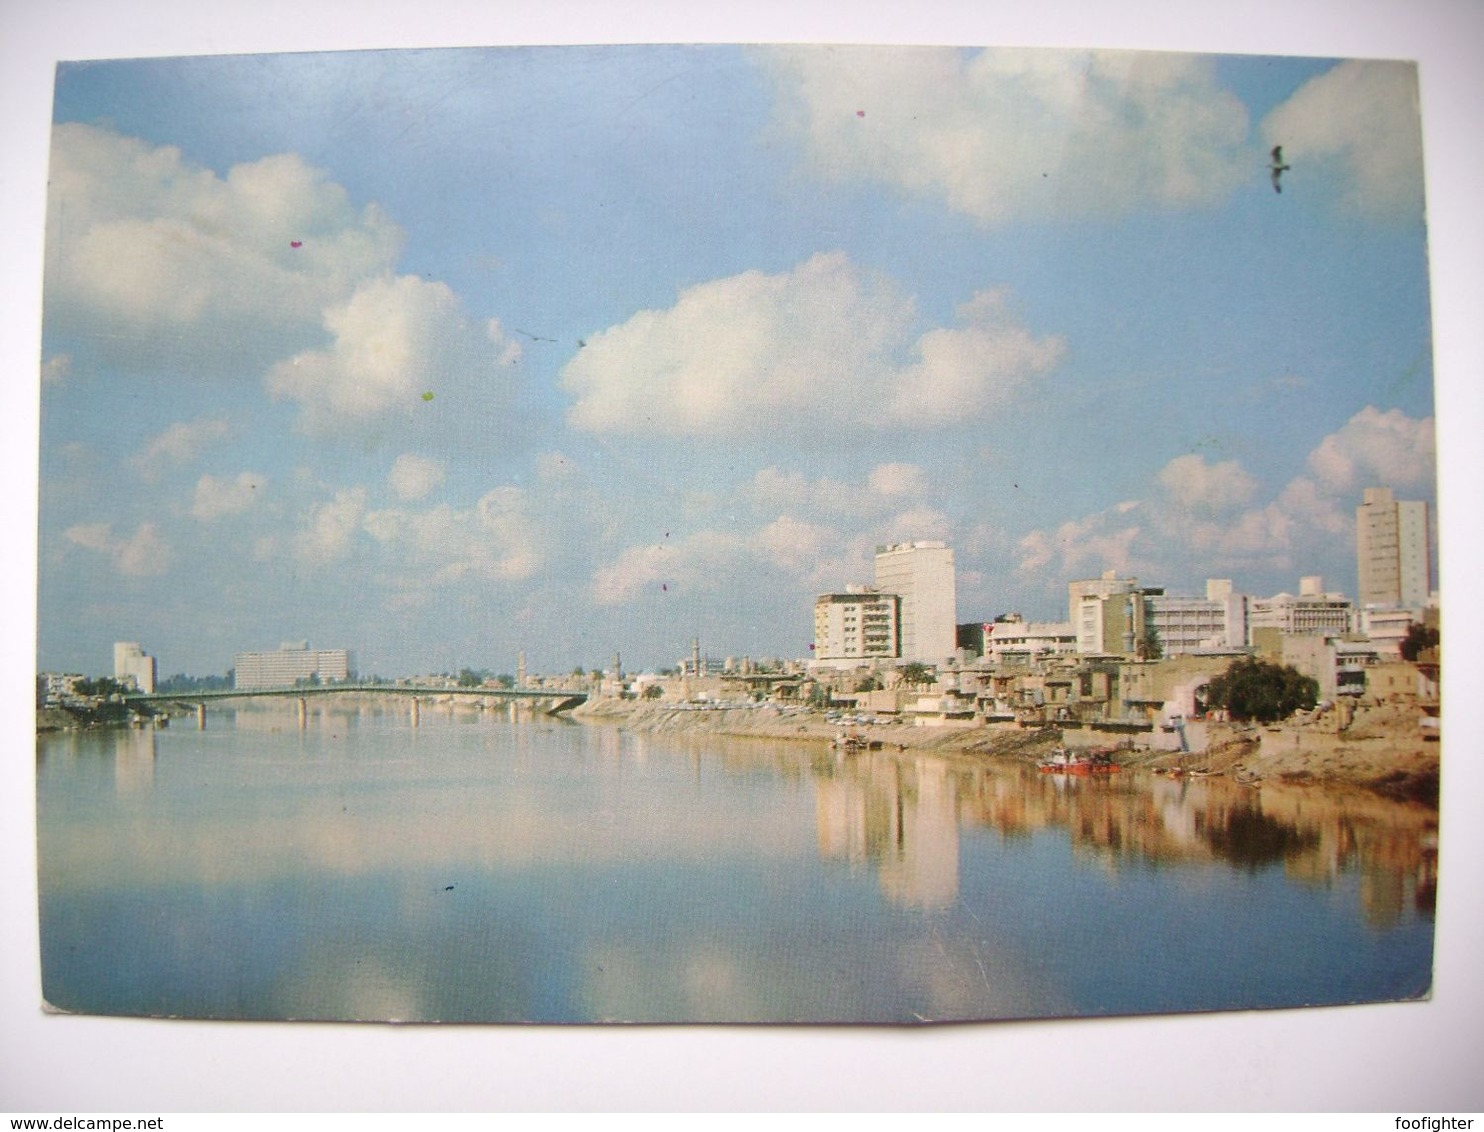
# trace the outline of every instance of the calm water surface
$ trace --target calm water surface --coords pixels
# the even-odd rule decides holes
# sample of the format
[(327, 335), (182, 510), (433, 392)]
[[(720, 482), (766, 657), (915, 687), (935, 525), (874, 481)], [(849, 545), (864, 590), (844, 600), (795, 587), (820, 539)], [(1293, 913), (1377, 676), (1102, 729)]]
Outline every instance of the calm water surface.
[(910, 1021), (1202, 1010), (1372, 1001), (1425, 995), (1431, 983), (1436, 813), (1359, 796), (1130, 774), (1072, 781), (1012, 765), (894, 752), (839, 756), (821, 746), (642, 735), (545, 719), (425, 708), (415, 730), (398, 704), (313, 708), (302, 731), (291, 706), (211, 712), (205, 732), (184, 720), (161, 732), (70, 733), (38, 740), (38, 794), (43, 985), (48, 1002), (67, 1011), (200, 1017), (484, 1021)]

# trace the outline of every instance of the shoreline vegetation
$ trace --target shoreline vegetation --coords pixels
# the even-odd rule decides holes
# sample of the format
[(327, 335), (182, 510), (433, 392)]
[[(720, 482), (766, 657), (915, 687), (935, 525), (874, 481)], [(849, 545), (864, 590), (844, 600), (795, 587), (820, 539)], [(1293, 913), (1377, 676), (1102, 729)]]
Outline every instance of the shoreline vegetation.
[[(1112, 759), (1122, 767), (1160, 774), (1223, 776), (1254, 788), (1266, 783), (1368, 791), (1397, 800), (1437, 807), (1441, 766), (1440, 743), (1422, 738), (1415, 709), (1393, 704), (1363, 704), (1342, 715), (1331, 710), (1274, 724), (1205, 723), (1205, 745), (1186, 753), (1152, 744), (1152, 734), (1103, 731), (1093, 726), (1065, 729), (1053, 723), (1034, 728), (1008, 722), (959, 721), (925, 726), (904, 718), (858, 722), (818, 708), (770, 703), (655, 701), (596, 696), (567, 714), (577, 722), (639, 732), (826, 744), (847, 736), (861, 745), (887, 750), (1036, 763), (1063, 747), (1073, 751), (1113, 748)], [(104, 712), (47, 708), (36, 711), (37, 733), (101, 727), (158, 726), (167, 721), (148, 716), (181, 714), (160, 709), (132, 719), (127, 711)], [(492, 711), (499, 702), (465, 699), (446, 705), (457, 711)], [(438, 703), (437, 689), (429, 689), (429, 704)]]

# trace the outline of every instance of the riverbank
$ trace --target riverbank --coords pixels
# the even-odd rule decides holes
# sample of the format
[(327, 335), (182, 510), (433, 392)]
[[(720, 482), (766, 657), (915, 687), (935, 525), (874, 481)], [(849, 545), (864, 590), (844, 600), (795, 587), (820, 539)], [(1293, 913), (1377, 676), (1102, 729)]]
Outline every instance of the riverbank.
[(844, 732), (886, 749), (915, 750), (1038, 761), (1063, 744), (1079, 746), (1119, 745), (1116, 762), (1156, 773), (1195, 773), (1225, 776), (1256, 787), (1264, 782), (1364, 789), (1393, 798), (1437, 806), (1440, 771), (1439, 743), (1422, 738), (1414, 710), (1382, 705), (1354, 713), (1343, 729), (1329, 716), (1277, 725), (1209, 724), (1205, 749), (1183, 753), (1157, 749), (1138, 737), (1084, 730), (1066, 732), (1054, 727), (1031, 729), (1008, 723), (918, 726), (906, 721), (847, 724), (828, 719), (824, 712), (801, 707), (681, 704), (594, 698), (571, 713), (574, 719), (645, 732), (688, 733), (826, 744)]

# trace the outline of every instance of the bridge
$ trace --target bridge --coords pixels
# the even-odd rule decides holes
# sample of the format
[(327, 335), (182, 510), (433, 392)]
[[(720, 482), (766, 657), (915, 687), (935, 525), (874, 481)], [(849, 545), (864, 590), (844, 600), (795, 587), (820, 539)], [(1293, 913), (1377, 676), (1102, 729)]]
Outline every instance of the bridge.
[(526, 702), (538, 705), (546, 703), (546, 714), (556, 714), (577, 707), (588, 699), (587, 693), (545, 689), (519, 688), (494, 688), (482, 686), (393, 684), (383, 683), (336, 682), (265, 688), (204, 690), (184, 692), (128, 693), (123, 698), (128, 705), (187, 704), (196, 706), (198, 726), (204, 726), (206, 704), (215, 701), (260, 698), (294, 699), (299, 701), (301, 724), (305, 718), (307, 699), (326, 695), (369, 694), (409, 698), (411, 719), (415, 725), (419, 720), (420, 708), (423, 701), (458, 699), (482, 701), (497, 700), (513, 703)]

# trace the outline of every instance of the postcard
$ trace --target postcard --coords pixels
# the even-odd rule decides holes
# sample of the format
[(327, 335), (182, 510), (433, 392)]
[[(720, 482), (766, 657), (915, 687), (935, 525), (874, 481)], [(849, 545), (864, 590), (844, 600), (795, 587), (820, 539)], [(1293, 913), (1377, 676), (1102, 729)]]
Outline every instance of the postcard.
[(36, 759), (42, 992), (50, 1011), (152, 1018), (517, 1023), (932, 1023), (1248, 1010), (1425, 999), (1432, 991), (1442, 724), (1433, 361), (1418, 69), (1409, 61), (993, 47), (648, 45), (465, 48), (64, 62), (57, 70), (46, 223), (41, 435)]

